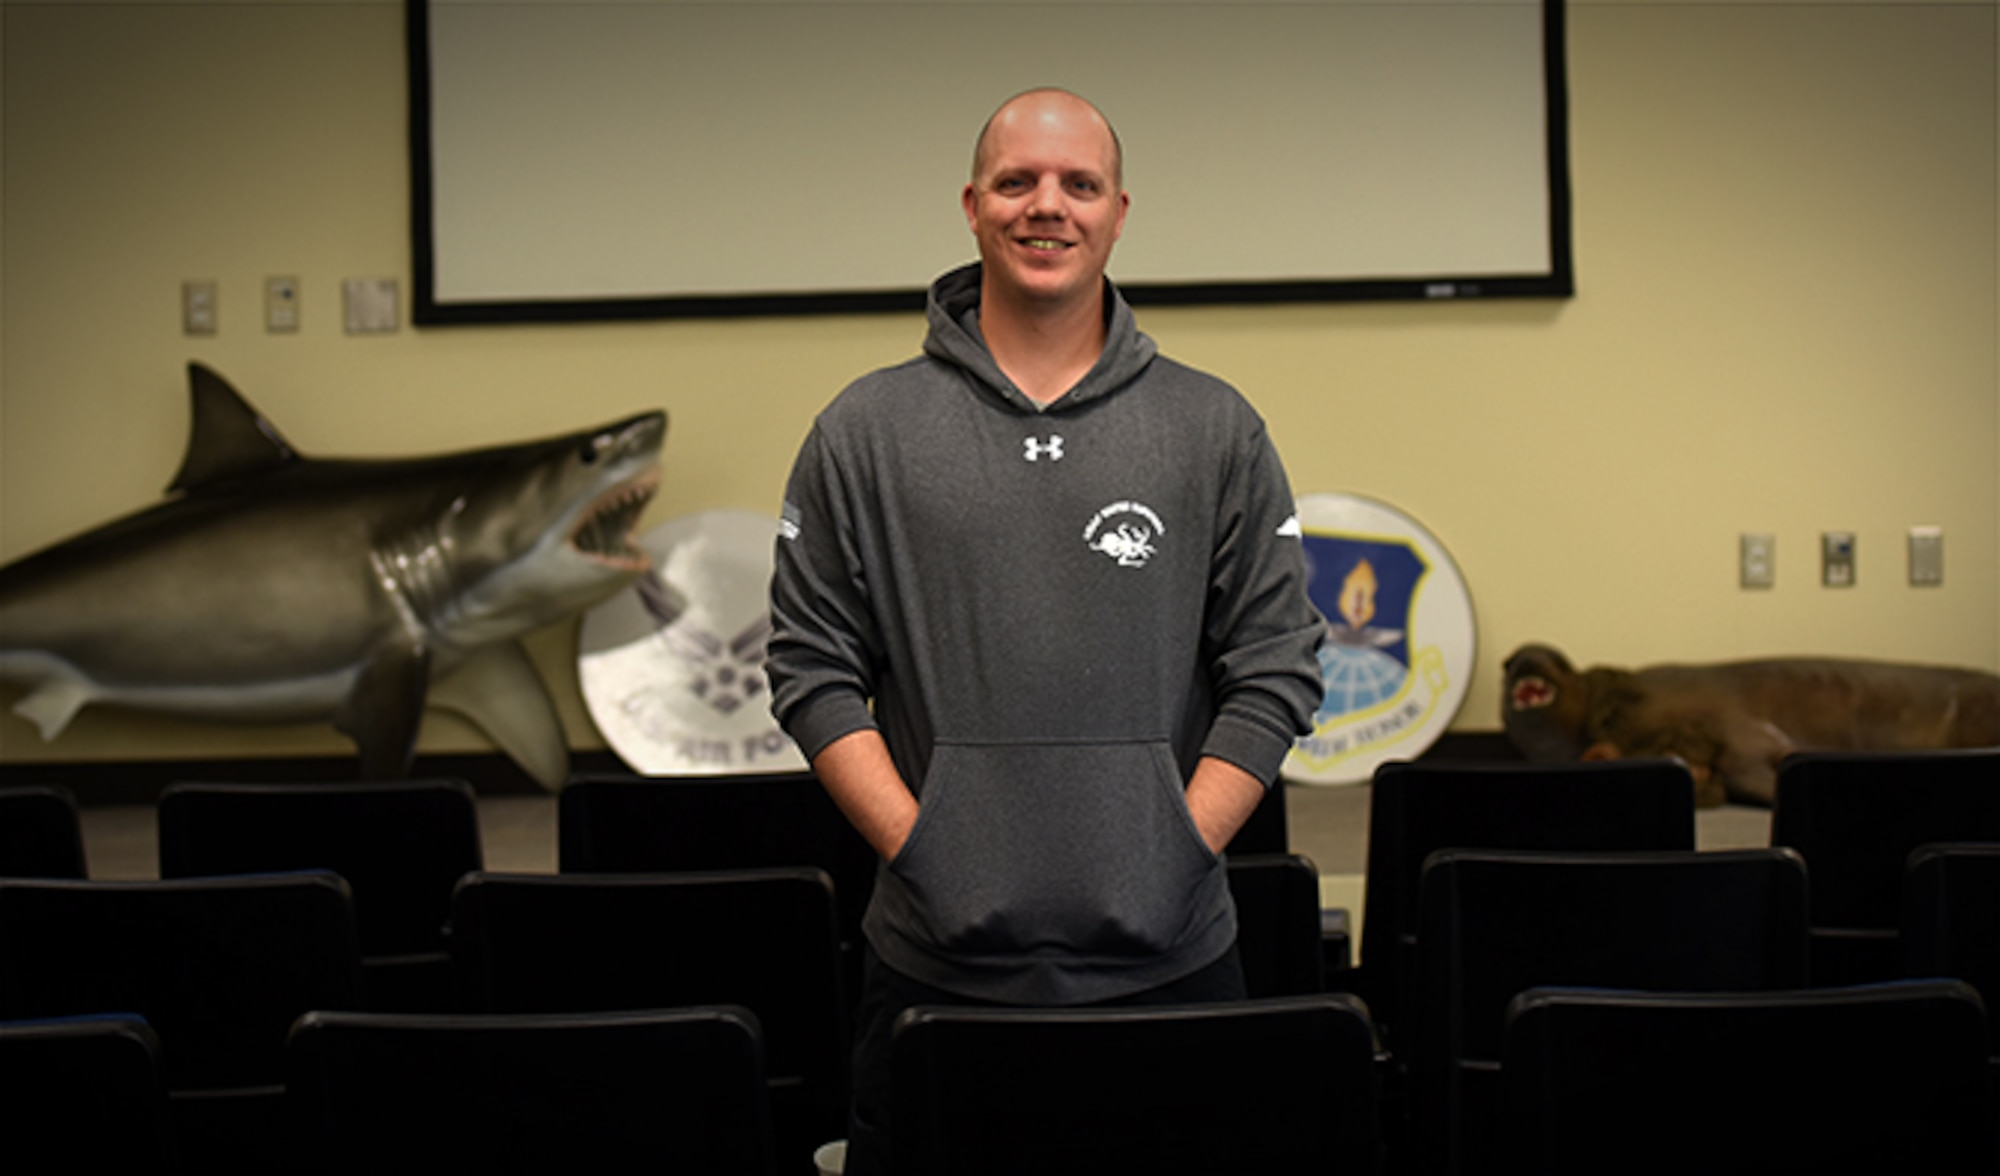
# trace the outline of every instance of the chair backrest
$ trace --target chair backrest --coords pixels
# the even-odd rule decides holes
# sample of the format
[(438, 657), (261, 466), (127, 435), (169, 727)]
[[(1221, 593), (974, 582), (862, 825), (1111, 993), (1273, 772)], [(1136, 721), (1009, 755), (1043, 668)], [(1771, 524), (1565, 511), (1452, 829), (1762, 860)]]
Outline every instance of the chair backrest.
[(1377, 768), (1372, 783), (1359, 986), (1392, 1049), (1398, 1049), (1396, 1023), (1410, 983), (1422, 866), (1431, 853), (1448, 848), (1608, 852), (1692, 850), (1695, 846), (1694, 782), (1679, 760), (1621, 760), (1567, 764), (1494, 764), (1391, 762)]
[(1501, 1074), (1506, 1088), (1503, 1148), (1511, 1172), (1556, 1174), (1923, 1172), (1991, 1172), (1993, 1139), (1985, 1089), (1985, 1010), (1973, 989), (1957, 981), (1904, 981), (1856, 987), (1729, 995), (1538, 989), (1519, 996), (1510, 1012)]
[(1416, 1034), (1409, 1054), (1415, 1141), (1434, 1158), (1430, 1171), (1489, 1172), (1492, 1131), (1500, 1099), (1497, 1081), (1508, 1003), (1527, 988), (1554, 985), (1697, 991), (1757, 990), (1802, 987), (1807, 981), (1808, 929), (1806, 870), (1798, 855), (1787, 849), (1755, 849), (1714, 853), (1546, 854), (1445, 850), (1431, 856), (1422, 880), (1417, 980), (1411, 1008)]
[(832, 878), (839, 915), (843, 980), (850, 999), (858, 999), (863, 953), (862, 919), (872, 897), (879, 860), (810, 771), (709, 777), (650, 777), (610, 774), (577, 774), (558, 796), (559, 869), (563, 873), (633, 873), (815, 867)]
[(1238, 922), (1237, 945), (1245, 976), (1247, 995), (1253, 998), (1317, 994), (1324, 990), (1324, 961), (1318, 869), (1309, 857), (1295, 854), (1232, 854), (1227, 856), (1227, 875)]
[[(1990, 1009), (2000, 1004), (2000, 843), (1935, 843), (1919, 847), (1910, 856), (1903, 893), (1902, 941), (1904, 974), (1910, 977), (1947, 977), (1973, 984)], [(1995, 1024), (1988, 1052), (2000, 1063), (2000, 1024)]]
[(84, 879), (88, 874), (81, 821), (74, 795), (61, 785), (41, 784), (0, 787), (0, 876)]
[(284, 1170), (289, 1143), (283, 1098), (284, 1039), (292, 1020), (309, 1009), (357, 1007), (361, 996), (352, 900), (345, 880), (326, 870), (285, 874), (135, 882), (0, 879), (0, 1018), (49, 1017), (118, 1011), (142, 1014), (161, 1040), (174, 1151), (185, 1170), (223, 1176)]
[(1863, 753), (1812, 752), (1789, 756), (1779, 764), (1770, 843), (1795, 848), (1804, 856), (1813, 877), (1814, 984), (1826, 985), (1870, 982), (1900, 976), (1901, 953), (1897, 943), (1904, 873), (1911, 851), (1928, 842), (2000, 841), (2000, 748), (1944, 751)]
[(5, 1167), (12, 1176), (88, 1172), (161, 1172), (173, 1168), (159, 1040), (142, 1017), (128, 1013), (29, 1021), (0, 1021), (0, 1107), (5, 1107)]
[(904, 1176), (981, 1176), (1050, 1171), (1159, 1174), (1372, 1173), (1381, 1165), (1372, 1026), (1361, 1004), (1348, 994), (1157, 1008), (1091, 1009), (986, 1009), (918, 1007), (899, 1017), (892, 1044), (896, 1171)]
[(144, 1015), (163, 1044), (168, 1088), (175, 1092), (281, 1085), (285, 1034), (294, 1018), (310, 1009), (354, 1007), (359, 992), (352, 902), (344, 880), (325, 870), (292, 873), (158, 881), (118, 882), (0, 879), (0, 1018), (36, 1018), (120, 1011)]
[(1230, 855), (1256, 855), (1283, 854), (1290, 852), (1289, 826), (1286, 785), (1281, 781), (1266, 789), (1264, 797), (1239, 829), (1224, 851)]
[(810, 772), (712, 777), (652, 777), (582, 774), (572, 778), (559, 796), (558, 822), (559, 868), (562, 873), (634, 873), (808, 866), (823, 870), (834, 882), (844, 935), (855, 939), (874, 884), (877, 857)]
[(471, 874), (462, 881), (454, 898), (452, 943), (469, 1009), (489, 1013), (544, 1013), (631, 1009), (726, 1003), (748, 1007), (760, 1022), (780, 1142), (801, 1163), (814, 1147), (845, 1134), (849, 1038), (832, 885), (819, 869), (796, 868), (675, 874), (603, 875)]
[(289, 1039), (289, 1095), (305, 1136), (300, 1150), (331, 1173), (682, 1172), (730, 1176), (772, 1176), (774, 1169), (756, 1021), (740, 1008), (695, 1008), (617, 1013), (500, 1016), (314, 1012), (300, 1018)]
[(163, 879), (317, 868), (339, 873), (352, 888), (368, 1003), (374, 1008), (435, 1011), (451, 985), (445, 933), (452, 890), (460, 876), (484, 864), (475, 792), (463, 779), (433, 779), (368, 782), (292, 783), (175, 783), (163, 790), (158, 805), (160, 873)]

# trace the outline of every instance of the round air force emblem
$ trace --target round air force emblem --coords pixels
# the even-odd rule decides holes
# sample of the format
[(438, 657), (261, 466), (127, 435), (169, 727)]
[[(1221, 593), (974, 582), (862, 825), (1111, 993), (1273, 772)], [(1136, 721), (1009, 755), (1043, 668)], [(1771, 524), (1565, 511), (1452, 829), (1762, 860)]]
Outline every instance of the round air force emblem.
[(1418, 523), (1387, 505), (1351, 495), (1327, 494), (1300, 497), (1298, 505), (1312, 600), (1328, 621), (1329, 634), (1319, 654), (1325, 691), (1311, 734), (1298, 740), (1285, 765), (1286, 777), (1310, 783), (1343, 784), (1365, 782), (1381, 761), (1415, 758), (1431, 745), (1455, 717), (1469, 684), (1475, 652), (1474, 616), (1463, 580), (1446, 550)]
[(1156, 553), (1156, 541), (1167, 531), (1164, 523), (1152, 509), (1138, 502), (1119, 500), (1097, 511), (1083, 531), (1083, 538), (1089, 549), (1110, 557), (1121, 567), (1143, 567)]
[(607, 742), (632, 768), (649, 775), (701, 775), (802, 770), (804, 757), (769, 715), (769, 688), (762, 664), (771, 627), (767, 601), (778, 521), (754, 512), (719, 510), (672, 519), (637, 541), (653, 560), (654, 571), (585, 614), (580, 630), (579, 680), (590, 715)]

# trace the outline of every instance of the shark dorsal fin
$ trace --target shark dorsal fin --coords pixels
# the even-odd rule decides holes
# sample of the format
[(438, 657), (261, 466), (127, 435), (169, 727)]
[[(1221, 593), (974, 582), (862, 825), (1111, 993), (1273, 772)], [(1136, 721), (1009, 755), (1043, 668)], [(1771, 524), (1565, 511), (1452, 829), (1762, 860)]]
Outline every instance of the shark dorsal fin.
[(168, 488), (169, 492), (194, 490), (210, 484), (273, 470), (301, 459), (284, 437), (221, 376), (200, 363), (189, 363), (192, 418), (190, 437), (181, 467)]

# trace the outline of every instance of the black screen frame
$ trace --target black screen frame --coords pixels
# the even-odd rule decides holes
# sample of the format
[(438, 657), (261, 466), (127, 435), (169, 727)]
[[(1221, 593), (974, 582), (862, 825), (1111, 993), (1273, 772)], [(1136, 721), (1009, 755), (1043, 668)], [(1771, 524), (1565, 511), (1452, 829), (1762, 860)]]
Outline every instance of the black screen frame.
[[(923, 310), (927, 288), (695, 296), (439, 301), (436, 292), (428, 0), (405, 0), (409, 96), (409, 163), (411, 182), (413, 321), (418, 326), (573, 323), (692, 318), (909, 313)], [(1550, 264), (1546, 273), (1467, 276), (1444, 274), (1411, 278), (1120, 284), (1121, 291), (1133, 306), (1229, 306), (1304, 303), (1439, 301), (1503, 298), (1567, 299), (1575, 295), (1569, 156), (1565, 0), (1540, 0), (1542, 14)]]

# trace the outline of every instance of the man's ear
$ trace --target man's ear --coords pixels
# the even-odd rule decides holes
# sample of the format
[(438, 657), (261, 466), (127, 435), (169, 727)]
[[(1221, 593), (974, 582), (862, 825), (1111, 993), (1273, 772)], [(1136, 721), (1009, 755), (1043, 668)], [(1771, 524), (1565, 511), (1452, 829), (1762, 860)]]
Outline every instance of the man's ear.
[(976, 230), (976, 217), (978, 194), (974, 183), (968, 182), (962, 191), (962, 206), (969, 228)]
[(1123, 226), (1130, 206), (1130, 197), (1129, 192), (1121, 188), (1118, 193), (1119, 209), (1114, 225), (1113, 236), (1114, 241), (1122, 237)]

